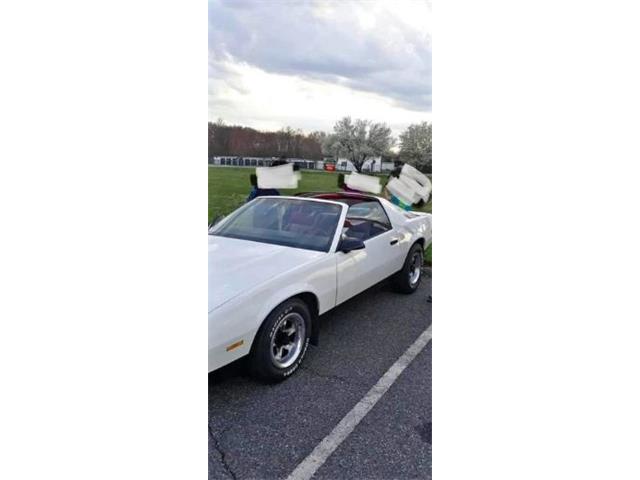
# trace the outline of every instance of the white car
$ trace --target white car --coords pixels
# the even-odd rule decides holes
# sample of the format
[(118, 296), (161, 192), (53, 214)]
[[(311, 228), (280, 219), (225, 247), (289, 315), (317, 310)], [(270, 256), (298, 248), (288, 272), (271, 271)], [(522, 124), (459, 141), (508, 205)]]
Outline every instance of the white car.
[(404, 211), (385, 199), (357, 193), (315, 193), (292, 197), (260, 197), (244, 205), (209, 229), (208, 367), (210, 372), (242, 357), (249, 355), (249, 367), (254, 376), (267, 381), (280, 381), (294, 373), (303, 360), (309, 343), (318, 344), (319, 316), (390, 276), (400, 292), (414, 293), (420, 284), (424, 250), (431, 243), (432, 219), (430, 214)]

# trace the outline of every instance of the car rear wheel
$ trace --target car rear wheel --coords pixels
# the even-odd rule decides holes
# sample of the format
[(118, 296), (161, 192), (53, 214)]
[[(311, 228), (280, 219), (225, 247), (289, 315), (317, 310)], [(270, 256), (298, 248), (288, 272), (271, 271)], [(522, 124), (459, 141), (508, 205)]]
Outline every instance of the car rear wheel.
[(410, 250), (405, 260), (403, 267), (393, 278), (393, 282), (397, 290), (403, 293), (410, 294), (415, 292), (418, 288), (420, 284), (422, 276), (423, 256), (423, 252), (422, 245), (416, 242)]
[(277, 382), (286, 379), (296, 371), (302, 362), (306, 353), (311, 333), (311, 315), (307, 306), (302, 300), (295, 298), (286, 301), (274, 309), (265, 321), (259, 330), (254, 341), (249, 361), (249, 367), (254, 377), (269, 382)]

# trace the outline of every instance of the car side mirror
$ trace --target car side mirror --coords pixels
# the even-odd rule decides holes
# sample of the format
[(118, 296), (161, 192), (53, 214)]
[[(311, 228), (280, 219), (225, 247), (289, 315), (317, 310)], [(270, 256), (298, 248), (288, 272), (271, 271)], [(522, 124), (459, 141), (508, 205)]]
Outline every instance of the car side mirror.
[(348, 253), (355, 250), (360, 250), (365, 248), (365, 244), (362, 240), (350, 237), (344, 237), (341, 241), (338, 247), (338, 251), (345, 253)]

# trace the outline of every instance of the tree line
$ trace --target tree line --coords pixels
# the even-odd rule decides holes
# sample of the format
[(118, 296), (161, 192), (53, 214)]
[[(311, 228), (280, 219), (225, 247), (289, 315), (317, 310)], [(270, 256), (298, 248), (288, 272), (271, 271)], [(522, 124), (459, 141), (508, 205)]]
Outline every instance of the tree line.
[(322, 150), (316, 139), (299, 131), (288, 127), (276, 132), (263, 132), (247, 127), (226, 125), (221, 121), (213, 123), (209, 121), (208, 128), (209, 139), (208, 148), (209, 157), (223, 155), (253, 157), (279, 157), (302, 158), (318, 160), (322, 160)]
[[(309, 134), (287, 127), (275, 132), (263, 132), (247, 127), (226, 125), (223, 121), (209, 122), (209, 157), (229, 155), (234, 156), (303, 158), (317, 160), (329, 158), (348, 158), (359, 172), (368, 158), (380, 156), (389, 161), (408, 163), (427, 173), (431, 173), (432, 161), (432, 123), (424, 122), (411, 125), (401, 133), (398, 140), (393, 137), (391, 129), (387, 124), (363, 119), (352, 120), (351, 117), (344, 117), (335, 124), (332, 132), (315, 131)], [(399, 147), (398, 153), (391, 149), (397, 143)]]

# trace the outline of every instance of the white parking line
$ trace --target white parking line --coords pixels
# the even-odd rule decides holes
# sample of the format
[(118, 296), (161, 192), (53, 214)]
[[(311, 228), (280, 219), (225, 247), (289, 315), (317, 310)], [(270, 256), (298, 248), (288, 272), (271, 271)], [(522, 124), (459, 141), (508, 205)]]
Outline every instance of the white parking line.
[(432, 338), (432, 328), (430, 325), (368, 392), (340, 422), (315, 448), (298, 466), (289, 476), (286, 480), (309, 480), (343, 441), (347, 438), (393, 384), (412, 361), (426, 346)]

